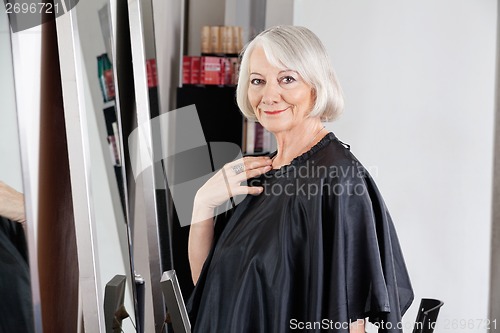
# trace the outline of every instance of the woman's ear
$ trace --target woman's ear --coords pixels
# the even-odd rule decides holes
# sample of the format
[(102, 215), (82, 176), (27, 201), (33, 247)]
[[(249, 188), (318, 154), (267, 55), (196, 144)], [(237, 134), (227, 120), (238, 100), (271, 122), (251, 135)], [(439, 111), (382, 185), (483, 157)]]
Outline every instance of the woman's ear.
[(317, 92), (316, 88), (312, 87), (311, 88), (311, 92), (312, 100), (315, 105), (317, 97)]
[(315, 88), (313, 87), (311, 87), (311, 108), (308, 113), (308, 117), (309, 116), (313, 109), (316, 104), (317, 96), (317, 92)]

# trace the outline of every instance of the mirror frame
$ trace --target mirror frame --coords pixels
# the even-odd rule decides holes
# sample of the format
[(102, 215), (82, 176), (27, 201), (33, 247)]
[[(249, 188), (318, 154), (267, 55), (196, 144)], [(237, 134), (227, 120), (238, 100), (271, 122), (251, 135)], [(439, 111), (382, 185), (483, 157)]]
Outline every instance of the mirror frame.
[[(158, 229), (158, 221), (154, 166), (141, 173), (140, 179), (137, 183), (137, 191), (141, 191), (144, 201), (143, 219), (134, 220), (134, 228), (139, 228), (147, 231), (147, 246), (134, 246), (134, 260), (138, 256), (149, 258), (149, 267), (142, 267), (142, 270), (150, 270), (139, 272), (146, 277), (149, 283), (147, 287), (146, 302), (152, 303), (155, 332), (160, 332), (164, 325), (166, 314), (160, 281), (162, 276), (160, 247)], [(151, 114), (147, 79), (146, 58), (146, 43), (151, 41), (145, 39), (144, 24), (144, 2), (149, 0), (129, 0), (128, 4), (130, 31), (130, 38), (132, 54), (136, 101), (137, 123), (145, 130), (147, 146), (153, 147), (151, 129), (149, 125)], [(146, 332), (151, 324), (146, 319)], [(146, 253), (136, 253), (139, 249), (148, 251)], [(147, 312), (145, 318), (149, 318)]]
[(18, 35), (12, 31), (10, 24), (10, 17), (4, 12), (6, 18), (9, 23), (9, 38), (12, 67), (12, 79), (14, 86), (14, 105), (18, 132), (19, 150), (24, 197), (26, 221), (26, 234), (29, 262), (31, 291), (32, 297), (33, 321), (33, 328), (35, 333), (43, 333), (42, 319), (40, 289), (38, 263), (38, 255), (36, 238), (34, 224), (36, 213), (33, 208), (33, 203), (34, 197), (30, 190), (31, 186), (31, 180), (29, 170), (30, 161), (27, 147), (29, 146), (28, 137), (29, 128), (23, 122), (18, 109), (18, 100), (20, 97), (17, 91), (21, 89), (20, 84), (16, 79), (21, 71), (22, 64), (15, 59), (21, 59), (21, 54), (19, 47)]
[(83, 77), (79, 67), (84, 62), (81, 57), (78, 25), (76, 11), (72, 10), (67, 13), (56, 18), (56, 23), (61, 75), (61, 81), (64, 99), (64, 109), (71, 181), (77, 245), (79, 272), (80, 276), (79, 280), (81, 305), (85, 330), (92, 332), (103, 332), (105, 328), (102, 289), (100, 284), (97, 251), (97, 240), (95, 220), (92, 205), (90, 174), (90, 157), (86, 115), (85, 110)]

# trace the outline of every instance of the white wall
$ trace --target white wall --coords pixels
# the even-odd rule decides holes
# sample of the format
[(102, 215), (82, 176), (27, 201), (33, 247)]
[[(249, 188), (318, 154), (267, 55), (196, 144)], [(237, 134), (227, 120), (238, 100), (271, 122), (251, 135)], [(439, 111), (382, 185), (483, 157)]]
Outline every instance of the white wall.
[[(224, 8), (225, 12), (224, 24), (228, 26), (239, 26), (243, 29), (242, 33), (243, 45), (247, 43), (252, 38), (263, 30), (267, 25), (271, 21), (279, 20), (279, 16), (287, 13), (293, 7), (293, 3), (288, 0), (276, 0), (272, 1), (266, 0), (225, 0)], [(288, 19), (287, 23), (291, 25), (292, 16), (288, 14)], [(283, 1), (288, 1), (288, 6), (283, 6)]]
[(224, 25), (225, 13), (225, 0), (213, 0), (209, 1), (203, 0), (189, 0), (189, 9), (187, 27), (188, 40), (187, 49), (187, 55), (195, 56), (199, 56), (201, 52), (201, 28), (204, 26), (211, 26)]
[(161, 111), (163, 113), (175, 109), (176, 102), (175, 98), (176, 94), (176, 90), (181, 80), (181, 58), (183, 43), (182, 37), (184, 20), (183, 18), (185, 9), (184, 0), (167, 1), (159, 0), (153, 0), (153, 8), (154, 32), (155, 40), (158, 82), (160, 91), (159, 95)]
[(293, 1), (287, 0), (267, 0), (266, 9), (266, 28), (277, 25), (289, 25), (293, 24), (293, 13), (294, 5)]
[(347, 109), (340, 120), (328, 126), (341, 140), (351, 144), (351, 149), (367, 167), (375, 167), (379, 171), (374, 175), (394, 219), (417, 297), (405, 320), (413, 323), (421, 297), (439, 298), (445, 302), (440, 315), (440, 327), (434, 332), (487, 332), (476, 321), (471, 329), (451, 328), (452, 320), (487, 319), (491, 224), (492, 173), (497, 2), (493, 0), (472, 1), (462, 0), (381, 1), (295, 0), (294, 24), (309, 27), (324, 41), (345, 92)]

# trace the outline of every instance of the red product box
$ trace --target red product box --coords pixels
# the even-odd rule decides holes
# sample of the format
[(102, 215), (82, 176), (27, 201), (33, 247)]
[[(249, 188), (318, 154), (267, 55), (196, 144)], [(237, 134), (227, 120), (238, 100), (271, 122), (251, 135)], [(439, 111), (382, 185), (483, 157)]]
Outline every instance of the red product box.
[(154, 59), (148, 59), (146, 62), (148, 86), (149, 88), (156, 87), (158, 82), (157, 81), (157, 75), (156, 60)]
[(232, 75), (231, 68), (231, 62), (229, 58), (221, 58), (221, 83), (219, 84), (228, 85), (232, 84), (231, 79)]
[(191, 61), (192, 57), (188, 56), (184, 56), (183, 59), (183, 71), (182, 69), (183, 77), (183, 84), (191, 84)]
[(220, 85), (222, 80), (221, 79), (221, 58), (215, 57), (205, 56), (207, 57), (201, 57), (200, 83), (207, 85)]
[(109, 69), (104, 71), (104, 77), (106, 85), (107, 93), (107, 95), (110, 100), (115, 98), (115, 88), (114, 84), (113, 71), (112, 69)]
[(190, 80), (191, 84), (200, 84), (200, 77), (201, 61), (201, 57), (197, 56), (193, 56), (192, 58), (191, 56), (191, 65), (190, 69), (191, 71), (190, 76)]
[(230, 57), (231, 71), (231, 84), (235, 85), (238, 83), (239, 65), (239, 59), (236, 57)]

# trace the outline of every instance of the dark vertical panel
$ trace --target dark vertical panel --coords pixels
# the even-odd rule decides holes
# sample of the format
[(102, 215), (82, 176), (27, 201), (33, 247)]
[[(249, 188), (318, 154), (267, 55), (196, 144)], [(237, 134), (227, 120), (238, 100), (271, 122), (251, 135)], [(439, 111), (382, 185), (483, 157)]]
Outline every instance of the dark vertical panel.
[(234, 143), (241, 147), (242, 141), (242, 135), (243, 117), (236, 103), (236, 88), (229, 86), (193, 86), (188, 85), (178, 88), (177, 101), (177, 108), (195, 104), (204, 134), (207, 142), (229, 142)]
[[(242, 143), (242, 139), (243, 117), (236, 103), (235, 97), (236, 91), (236, 87), (204, 86), (194, 86), (187, 85), (177, 89), (177, 108), (195, 104), (204, 134), (206, 142), (230, 142), (236, 144), (241, 147)], [(168, 191), (168, 196), (167, 201), (170, 205), (171, 213), (173, 213), (171, 244), (174, 262), (173, 263), (182, 292), (184, 298), (187, 299), (191, 294), (193, 286), (188, 256), (188, 247), (189, 227), (181, 227), (174, 207)], [(160, 238), (162, 254), (166, 255), (167, 248), (165, 247), (167, 234), (164, 230), (160, 230)], [(216, 236), (225, 223), (227, 213), (217, 217), (217, 223)], [(183, 130), (181, 127), (176, 130)], [(164, 270), (169, 269), (164, 266)]]
[(77, 332), (78, 318), (78, 290), (79, 274), (69, 167), (59, 60), (55, 20), (51, 20), (42, 26), (41, 94), (40, 137), (40, 147), (38, 241), (40, 283), (43, 324), (43, 332)]
[(125, 172), (121, 175), (126, 179), (124, 192), (127, 193), (129, 233), (133, 231), (134, 201), (135, 203), (135, 182), (130, 162), (130, 158), (128, 142), (128, 138), (131, 133), (137, 126), (134, 121), (135, 117), (135, 92), (132, 62), (132, 57), (130, 41), (129, 18), (127, 2), (122, 1), (117, 1), (116, 12), (117, 25), (115, 38), (116, 48), (115, 62), (113, 65), (116, 69), (115, 83), (117, 92), (118, 102), (117, 114), (121, 128), (123, 151), (123, 169)]
[[(118, 100), (117, 116), (118, 114), (121, 136), (123, 162), (122, 171), (122, 176), (124, 180), (124, 191), (126, 196), (127, 208), (127, 224), (129, 252), (131, 269), (133, 273), (136, 271), (134, 262), (135, 258), (133, 237), (134, 233), (134, 224), (136, 196), (136, 185), (131, 166), (128, 138), (132, 131), (137, 127), (136, 116), (135, 90), (133, 73), (128, 6), (126, 1), (118, 1), (116, 8), (116, 36), (114, 36), (116, 48), (114, 57), (116, 73), (115, 82)], [(135, 303), (135, 312), (136, 324), (138, 333), (144, 332), (145, 320), (145, 285), (140, 283), (133, 286), (133, 291)]]

